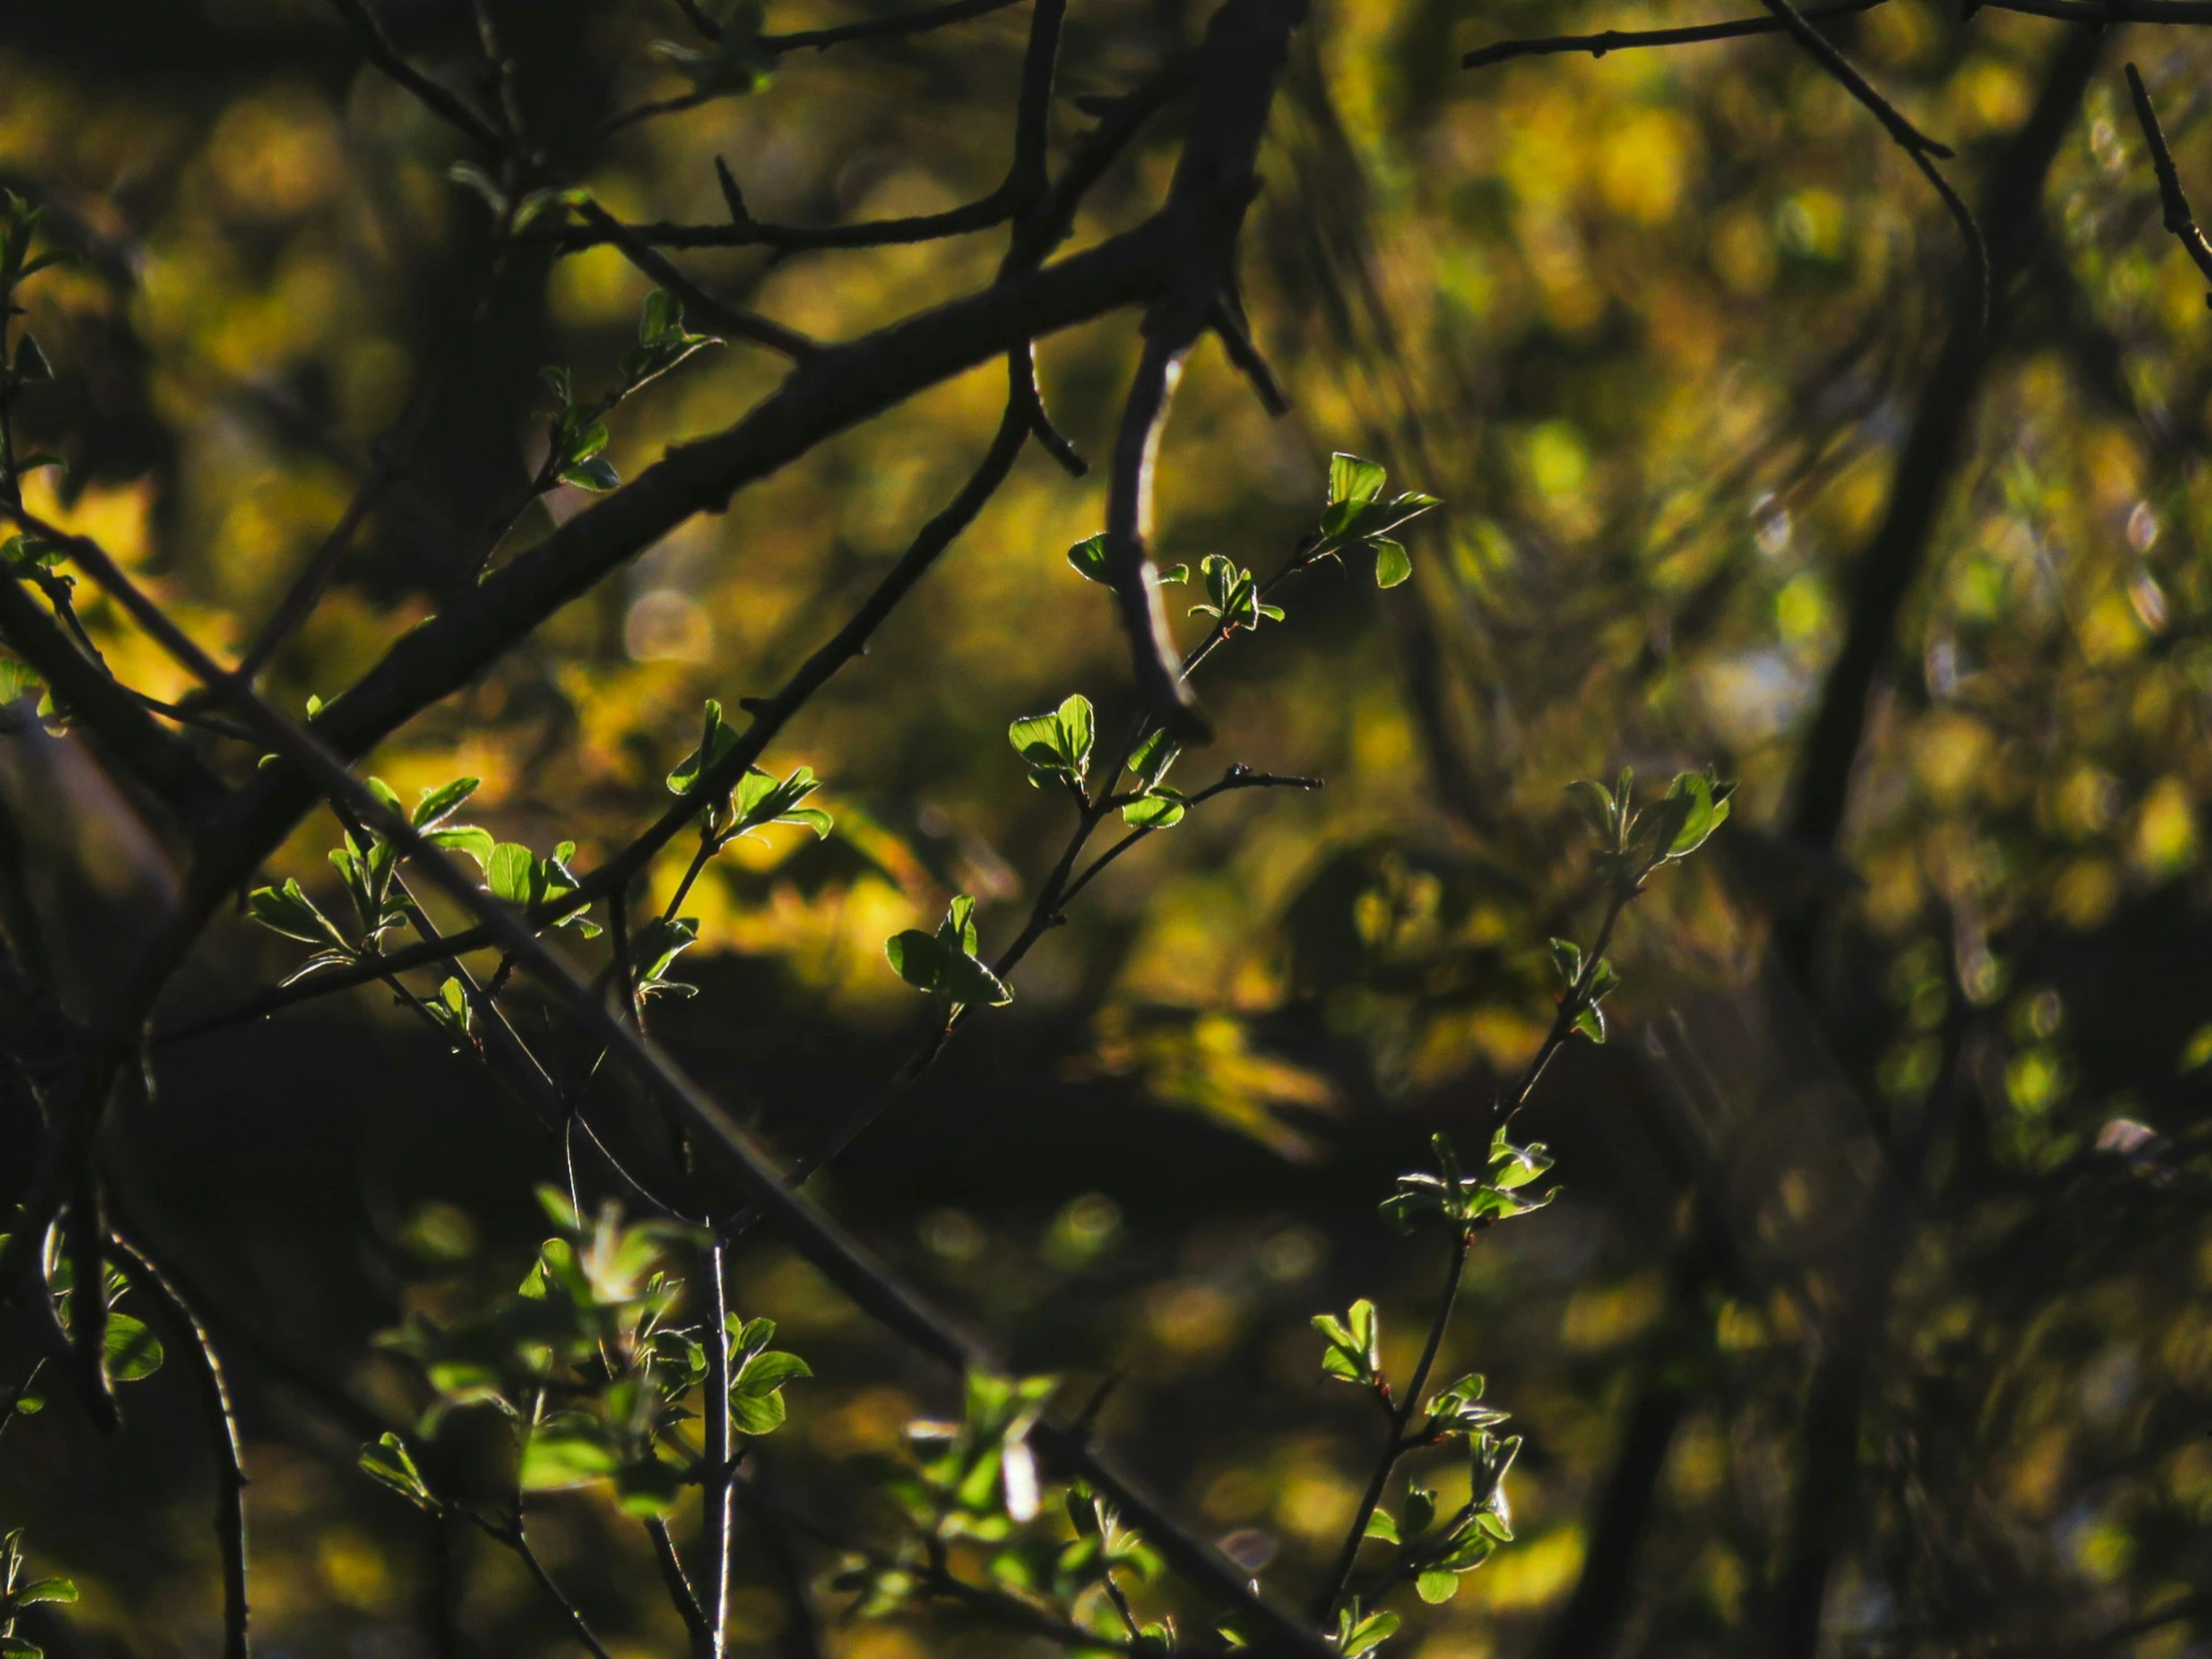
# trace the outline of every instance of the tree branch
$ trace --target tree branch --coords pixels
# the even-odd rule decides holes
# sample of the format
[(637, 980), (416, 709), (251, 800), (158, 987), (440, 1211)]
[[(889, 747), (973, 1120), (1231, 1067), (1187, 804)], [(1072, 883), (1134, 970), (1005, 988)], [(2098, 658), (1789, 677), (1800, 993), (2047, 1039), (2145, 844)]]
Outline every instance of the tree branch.
[(179, 1289), (143, 1249), (114, 1229), (108, 1237), (126, 1273), (167, 1311), (176, 1334), (188, 1339), (206, 1391), (211, 1445), (215, 1453), (218, 1491), (215, 1526), (223, 1561), (225, 1659), (250, 1659), (250, 1614), (248, 1575), (248, 1528), (243, 1447), (222, 1367), (207, 1329)]
[(505, 151), (507, 141), (490, 122), (460, 98), (411, 64), (396, 48), (364, 0), (330, 0), (349, 27), (366, 58), (431, 112), (495, 156)]
[[(2205, 277), (2212, 280), (2212, 247), (2196, 223), (2152, 103), (2136, 66), (2131, 62), (2124, 67), (2135, 112), (2151, 156), (2162, 203), (2164, 229), (2173, 235)], [(2208, 305), (2212, 305), (2212, 294), (2207, 294)]]
[(1875, 681), (1890, 657), (1900, 612), (1925, 559), (1978, 394), (2004, 327), (2006, 291), (2031, 252), (2049, 167), (2082, 99), (2097, 61), (2100, 36), (2088, 32), (2061, 43), (2048, 68), (2035, 106), (1989, 170), (1980, 216), (1998, 232), (1992, 248), (1991, 288), (1998, 302), (1988, 328), (1970, 313), (1959, 316), (1927, 380), (1897, 460), (1884, 519), (1856, 565), (1845, 641), (1830, 668), (1801, 753), (1789, 833), (1811, 846), (1832, 852), (1841, 830)]
[[(1613, 51), (1695, 44), (1776, 33), (1787, 29), (1785, 20), (1773, 15), (1701, 25), (1641, 31), (1606, 31), (1595, 34), (1511, 39), (1465, 53), (1460, 66), (1472, 70), (1524, 57), (1586, 52), (1597, 59)], [(1887, 0), (1841, 0), (1837, 3), (1803, 8), (1800, 15), (1809, 21), (1860, 13), (1884, 4)]]
[(836, 45), (864, 40), (900, 37), (933, 30), (1009, 8), (1019, 0), (952, 0), (943, 4), (900, 15), (884, 17), (846, 25), (781, 35), (763, 35), (757, 43), (762, 50), (779, 53), (810, 49), (822, 51)]
[(688, 318), (728, 335), (749, 340), (802, 361), (821, 349), (817, 342), (753, 311), (729, 304), (706, 291), (627, 227), (620, 224), (597, 203), (587, 200), (576, 209), (586, 223), (617, 249), (645, 276), (683, 301)]

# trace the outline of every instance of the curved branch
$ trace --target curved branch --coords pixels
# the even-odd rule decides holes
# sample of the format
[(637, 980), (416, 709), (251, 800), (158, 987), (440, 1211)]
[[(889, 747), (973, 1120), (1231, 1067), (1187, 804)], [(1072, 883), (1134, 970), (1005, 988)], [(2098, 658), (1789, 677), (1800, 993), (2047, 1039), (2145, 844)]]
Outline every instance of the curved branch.
[(247, 1476), (244, 1467), (242, 1442), (221, 1364), (207, 1329), (179, 1289), (147, 1253), (118, 1230), (111, 1230), (108, 1238), (127, 1275), (166, 1309), (177, 1333), (189, 1339), (207, 1395), (210, 1438), (215, 1453), (218, 1487), (215, 1524), (224, 1567), (225, 1659), (248, 1659), (250, 1648), (250, 1608), (248, 1574)]
[(2101, 37), (2085, 33), (2060, 45), (2035, 106), (1988, 173), (1980, 216), (1998, 232), (1991, 254), (1991, 282), (1998, 306), (1990, 328), (1971, 315), (1959, 317), (1927, 380), (1897, 460), (1884, 519), (1856, 565), (1845, 641), (1830, 668), (1801, 753), (1790, 833), (1808, 845), (1832, 852), (1841, 830), (1867, 721), (1868, 699), (1891, 654), (1900, 613), (1925, 560), (2003, 321), (2006, 290), (2032, 253), (2047, 172), (2093, 74)]
[[(1017, 110), (1013, 155), (1002, 183), (977, 201), (935, 214), (815, 229), (761, 222), (745, 210), (742, 195), (718, 157), (717, 166), (732, 222), (724, 226), (688, 226), (664, 222), (635, 226), (594, 223), (588, 232), (566, 231), (557, 240), (564, 252), (619, 240), (626, 246), (681, 248), (767, 247), (783, 253), (880, 247), (932, 241), (985, 229), (1017, 218), (1042, 196), (1045, 188), (1046, 127), (1053, 75), (1066, 0), (1035, 0)], [(701, 99), (687, 95), (616, 118), (610, 129), (653, 114), (691, 107)]]
[(365, 57), (430, 111), (487, 151), (497, 154), (505, 150), (505, 140), (492, 124), (459, 97), (415, 67), (396, 48), (364, 0), (330, 0), (355, 37)]
[(2172, 234), (2202, 274), (2212, 280), (2212, 246), (2198, 227), (2153, 106), (2136, 66), (2131, 61), (2124, 68), (2137, 118), (2150, 152), (2161, 199), (2164, 229)]

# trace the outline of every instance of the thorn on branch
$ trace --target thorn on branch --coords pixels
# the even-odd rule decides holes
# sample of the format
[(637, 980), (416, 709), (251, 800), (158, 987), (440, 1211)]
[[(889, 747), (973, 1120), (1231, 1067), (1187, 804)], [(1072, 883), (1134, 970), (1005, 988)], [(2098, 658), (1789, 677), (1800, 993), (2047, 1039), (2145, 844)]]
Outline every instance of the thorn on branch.
[(718, 182), (731, 223), (740, 227), (751, 227), (754, 223), (739, 186), (724, 159), (718, 155), (715, 159), (715, 169)]

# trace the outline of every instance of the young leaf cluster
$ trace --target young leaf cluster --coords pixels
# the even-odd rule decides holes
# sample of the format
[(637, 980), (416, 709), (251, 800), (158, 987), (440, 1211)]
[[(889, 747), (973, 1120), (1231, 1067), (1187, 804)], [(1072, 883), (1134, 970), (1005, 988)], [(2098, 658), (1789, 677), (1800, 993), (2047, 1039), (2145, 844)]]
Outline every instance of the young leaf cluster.
[(1543, 1145), (1514, 1146), (1501, 1125), (1493, 1137), (1482, 1170), (1464, 1174), (1449, 1137), (1439, 1132), (1430, 1139), (1437, 1166), (1435, 1173), (1419, 1171), (1399, 1175), (1394, 1193), (1381, 1204), (1382, 1213), (1402, 1231), (1409, 1232), (1416, 1217), (1433, 1213), (1464, 1234), (1543, 1207), (1556, 1195), (1556, 1190), (1533, 1196), (1524, 1190), (1549, 1170), (1553, 1162)]
[[(325, 966), (349, 965), (379, 954), (386, 933), (407, 921), (407, 908), (395, 893), (398, 851), (384, 835), (347, 829), (328, 858), (340, 876), (353, 912), (355, 927), (341, 927), (290, 877), (278, 886), (264, 886), (249, 893), (249, 913), (265, 927), (318, 949), (283, 981), (286, 985)], [(368, 787), (380, 802), (434, 844), (465, 853), (488, 868), (497, 850), (491, 833), (477, 827), (449, 822), (480, 785), (473, 777), (422, 790), (414, 809), (405, 809), (396, 794), (379, 779), (369, 778)]]
[(1328, 1314), (1315, 1316), (1311, 1323), (1326, 1342), (1321, 1366), (1324, 1376), (1386, 1391), (1386, 1382), (1382, 1373), (1380, 1323), (1375, 1303), (1363, 1299), (1354, 1302), (1343, 1320)]
[(1581, 780), (1568, 789), (1600, 844), (1599, 866), (1629, 893), (1636, 892), (1654, 871), (1691, 855), (1727, 820), (1734, 783), (1719, 781), (1711, 770), (1676, 774), (1664, 798), (1640, 810), (1634, 803), (1634, 771), (1624, 768), (1613, 789), (1596, 780)]
[(0, 1659), (42, 1659), (44, 1649), (19, 1633), (18, 1622), (23, 1609), (42, 1604), (69, 1604), (78, 1601), (78, 1591), (74, 1581), (64, 1577), (31, 1578), (28, 1574), (21, 1529), (15, 1529), (0, 1537)]
[(663, 39), (652, 42), (651, 50), (690, 83), (695, 97), (744, 96), (766, 85), (775, 67), (775, 55), (759, 45), (765, 17), (757, 0), (728, 0), (721, 4), (708, 3), (701, 8), (715, 25), (715, 36), (701, 46)]
[(978, 936), (974, 920), (975, 899), (965, 893), (955, 895), (935, 932), (905, 929), (887, 941), (885, 949), (889, 964), (907, 984), (931, 994), (947, 1019), (964, 1006), (1000, 1006), (1012, 1001), (1012, 991), (977, 957)]
[[(801, 805), (822, 786), (811, 768), (800, 766), (781, 782), (759, 767), (751, 767), (727, 790), (703, 809), (703, 831), (711, 837), (716, 850), (733, 838), (776, 824), (804, 827), (825, 838), (834, 826), (829, 812)], [(701, 741), (664, 779), (669, 792), (682, 797), (691, 793), (704, 773), (716, 766), (738, 743), (738, 733), (726, 723), (721, 702), (711, 699), (704, 702)]]
[[(785, 1421), (784, 1385), (812, 1374), (799, 1357), (772, 1349), (776, 1326), (768, 1319), (684, 1328), (671, 1322), (683, 1285), (665, 1271), (667, 1252), (690, 1231), (663, 1221), (626, 1221), (611, 1202), (588, 1222), (574, 1215), (561, 1195), (545, 1188), (539, 1195), (556, 1228), (515, 1293), (446, 1327), (418, 1315), (381, 1345), (416, 1362), (432, 1394), (418, 1431), (433, 1435), (449, 1411), (487, 1405), (509, 1419), (514, 1429), (516, 1489), (527, 1494), (610, 1483), (616, 1503), (627, 1512), (655, 1517), (671, 1510), (701, 1454), (682, 1431), (697, 1414), (684, 1403), (712, 1375), (704, 1343), (721, 1340), (727, 1351), (731, 1420), (742, 1434), (766, 1435)], [(361, 1453), (362, 1471), (426, 1509), (442, 1507), (403, 1440), (388, 1435)]]
[[(9, 319), (22, 313), (16, 294), (26, 280), (52, 267), (77, 264), (80, 258), (74, 250), (50, 247), (33, 254), (45, 211), (12, 192), (0, 192), (0, 303)], [(35, 336), (25, 329), (18, 336), (12, 353), (0, 362), (0, 399), (10, 399), (24, 387), (52, 381), (55, 372)], [(58, 457), (38, 453), (16, 459), (14, 465), (18, 474), (38, 467), (62, 465)]]
[[(106, 1376), (114, 1382), (142, 1382), (160, 1370), (166, 1358), (162, 1343), (144, 1322), (120, 1310), (119, 1305), (129, 1288), (129, 1279), (113, 1266), (103, 1268), (106, 1315), (103, 1362)], [(45, 1282), (64, 1336), (73, 1334), (75, 1265), (63, 1250), (60, 1228), (49, 1230), (44, 1262)], [(32, 1411), (38, 1410), (37, 1396), (27, 1391), (17, 1408)]]
[[(1484, 1564), (1500, 1545), (1514, 1538), (1504, 1479), (1522, 1443), (1520, 1436), (1499, 1437), (1480, 1427), (1469, 1430), (1447, 1429), (1442, 1432), (1464, 1440), (1470, 1490), (1466, 1502), (1439, 1521), (1435, 1490), (1415, 1481), (1408, 1484), (1399, 1515), (1378, 1507), (1370, 1518), (1366, 1535), (1399, 1551), (1392, 1567), (1392, 1582), (1411, 1579), (1421, 1600), (1433, 1605), (1449, 1601), (1456, 1594), (1463, 1576)], [(1503, 1413), (1489, 1413), (1489, 1421), (1501, 1420)], [(1468, 1379), (1478, 1392), (1481, 1379)]]
[(1104, 1498), (1079, 1481), (1054, 1494), (1041, 1487), (1026, 1436), (1056, 1385), (1052, 1378), (1008, 1379), (970, 1373), (958, 1422), (919, 1421), (906, 1425), (907, 1459), (879, 1472), (880, 1485), (906, 1517), (906, 1530), (895, 1550), (881, 1556), (851, 1555), (832, 1584), (853, 1596), (852, 1609), (859, 1616), (876, 1617), (922, 1604), (952, 1588), (948, 1551), (956, 1547), (981, 1566), (983, 1585), (962, 1585), (967, 1599), (1045, 1614), (1062, 1624), (1144, 1652), (1172, 1652), (1176, 1634), (1168, 1621), (1140, 1621), (1130, 1608), (1121, 1580), (1144, 1585), (1160, 1574), (1161, 1558)]
[(1386, 589), (1399, 585), (1411, 575), (1410, 555), (1392, 533), (1440, 504), (1437, 498), (1411, 491), (1384, 501), (1382, 495), (1387, 473), (1382, 464), (1340, 451), (1331, 457), (1327, 502), (1319, 529), (1319, 539), (1307, 554), (1309, 560), (1341, 556), (1355, 547), (1374, 553), (1377, 586)]
[(1095, 715), (1090, 701), (1078, 693), (1067, 697), (1053, 712), (1014, 720), (1008, 727), (1008, 741), (1030, 769), (1031, 787), (1038, 787), (1048, 780), (1063, 780), (1080, 791), (1086, 786), (1095, 733)]
[(594, 400), (577, 398), (569, 369), (551, 364), (538, 371), (550, 403), (546, 435), (548, 454), (535, 486), (538, 492), (563, 482), (595, 494), (619, 488), (621, 475), (603, 453), (611, 438), (603, 417), (629, 396), (703, 348), (724, 343), (719, 337), (692, 332), (685, 326), (681, 301), (665, 290), (655, 288), (644, 301), (636, 344), (623, 355), (618, 386)]
[(1200, 574), (1208, 599), (1190, 608), (1189, 615), (1213, 617), (1224, 636), (1240, 629), (1255, 630), (1263, 619), (1280, 623), (1286, 615), (1282, 608), (1266, 603), (1262, 597), (1260, 584), (1253, 571), (1239, 566), (1225, 555), (1209, 554), (1200, 561)]

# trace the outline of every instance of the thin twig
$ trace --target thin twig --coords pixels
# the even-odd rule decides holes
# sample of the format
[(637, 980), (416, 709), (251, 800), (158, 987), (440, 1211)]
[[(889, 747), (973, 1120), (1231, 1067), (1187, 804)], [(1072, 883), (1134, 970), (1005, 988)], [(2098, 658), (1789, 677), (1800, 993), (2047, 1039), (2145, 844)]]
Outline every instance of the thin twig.
[(626, 257), (640, 272), (683, 301), (688, 319), (733, 336), (748, 339), (799, 361), (822, 349), (814, 340), (753, 311), (727, 303), (706, 291), (627, 227), (620, 224), (598, 204), (587, 200), (578, 207), (578, 214)]
[(613, 1659), (576, 1605), (560, 1588), (530, 1542), (519, 1512), (510, 1530), (483, 1523), (487, 1532), (504, 1543), (522, 1559), (545, 1595), (564, 1615), (577, 1639), (598, 1659)]
[[(937, 213), (842, 226), (806, 228), (759, 221), (745, 210), (742, 195), (718, 158), (717, 167), (731, 215), (729, 224), (698, 226), (663, 222), (626, 226), (612, 220), (558, 233), (559, 246), (567, 253), (620, 239), (624, 248), (693, 248), (766, 247), (785, 253), (872, 248), (933, 241), (983, 230), (1016, 219), (1044, 195), (1045, 121), (1066, 0), (1035, 0), (1016, 123), (1014, 152), (1005, 177), (990, 192), (975, 201)], [(783, 41), (830, 45), (802, 36), (782, 37)], [(980, 9), (996, 9), (1012, 0), (992, 0)], [(690, 107), (685, 99), (676, 99), (664, 108)]]
[(901, 37), (937, 29), (1009, 8), (1019, 0), (951, 0), (947, 4), (841, 26), (761, 37), (756, 44), (763, 51), (781, 53), (805, 49), (826, 50), (833, 46), (863, 40)]
[(1867, 80), (1836, 46), (1815, 30), (1790, 0), (1765, 0), (1768, 10), (1817, 63), (1878, 119), (1892, 138), (1936, 190), (1962, 236), (1974, 274), (1978, 315), (1985, 326), (1990, 310), (1989, 263), (1984, 238), (1964, 201), (1934, 166), (1935, 159), (1951, 159), (1953, 151), (1921, 131)]
[[(241, 659), (240, 672), (251, 678), (259, 675), (287, 637), (310, 617), (357, 533), (392, 484), (411, 463), (458, 366), (488, 314), (513, 237), (516, 203), (511, 199), (498, 216), (473, 295), (454, 331), (441, 343), (396, 426), (381, 446), (373, 465), (326, 536), (291, 583)], [(342, 7), (359, 4), (361, 0), (333, 0)]]
[(707, 1367), (702, 1407), (705, 1417), (705, 1468), (701, 1482), (705, 1601), (703, 1606), (707, 1638), (700, 1659), (722, 1659), (727, 1641), (733, 1484), (736, 1472), (732, 1445), (730, 1354), (725, 1244), (718, 1238), (706, 1250), (707, 1329), (705, 1339)]
[[(1677, 46), (1771, 34), (1788, 28), (1783, 19), (1773, 15), (1692, 26), (1638, 31), (1610, 30), (1594, 34), (1539, 37), (1503, 41), (1467, 52), (1462, 59), (1462, 68), (1475, 69), (1525, 57), (1580, 53), (1600, 58), (1614, 51)], [(1882, 4), (1887, 0), (1840, 0), (1830, 4), (1803, 8), (1801, 15), (1809, 21), (1864, 12)]]
[(495, 155), (504, 152), (505, 140), (490, 122), (457, 96), (414, 66), (400, 53), (363, 0), (329, 0), (349, 26), (366, 57), (431, 112)]
[[(2174, 163), (2154, 107), (2135, 64), (2129, 62), (2124, 68), (2138, 121), (2151, 155), (2162, 204), (2164, 229), (2173, 235), (2206, 278), (2212, 279), (2212, 246), (2198, 227)], [(2212, 294), (2207, 294), (2207, 304), (2212, 306)]]
[[(1311, 792), (1324, 787), (1321, 779), (1255, 773), (1241, 767), (1234, 767), (1218, 782), (1184, 801), (1186, 812), (1224, 793), (1248, 789), (1287, 788)], [(1134, 830), (1108, 849), (1069, 882), (1060, 894), (1060, 904), (1072, 901), (1100, 872), (1139, 842), (1158, 831), (1159, 826), (1145, 826)]]
[(207, 1396), (210, 1436), (217, 1467), (216, 1531), (223, 1562), (225, 1659), (250, 1659), (250, 1617), (246, 1476), (240, 1432), (219, 1358), (206, 1328), (179, 1288), (143, 1249), (114, 1229), (108, 1238), (127, 1274), (168, 1312), (177, 1334), (189, 1339)]
[(1983, 0), (1983, 9), (2020, 13), (2103, 28), (2111, 25), (2130, 22), (2157, 25), (2200, 25), (2212, 22), (2212, 0)]
[(1447, 1272), (1419, 1360), (1403, 1393), (1394, 1403), (1386, 1402), (1388, 1425), (1385, 1441), (1343, 1541), (1335, 1565), (1315, 1603), (1314, 1618), (1324, 1626), (1333, 1624), (1350, 1584), (1372, 1518), (1401, 1457), (1425, 1441), (1425, 1436), (1407, 1433), (1413, 1417), (1417, 1413), (1455, 1305), (1474, 1234), (1466, 1228), (1454, 1228)]
[(665, 1521), (657, 1516), (649, 1516), (644, 1521), (670, 1598), (686, 1626), (695, 1651), (703, 1649), (709, 1642), (709, 1626), (692, 1584), (684, 1569)]

